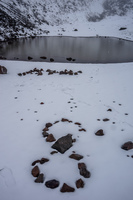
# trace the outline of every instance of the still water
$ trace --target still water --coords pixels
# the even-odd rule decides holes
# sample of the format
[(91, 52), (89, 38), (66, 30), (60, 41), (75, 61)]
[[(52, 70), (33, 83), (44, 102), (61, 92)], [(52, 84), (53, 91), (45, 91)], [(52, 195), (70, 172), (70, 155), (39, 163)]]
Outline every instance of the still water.
[(42, 37), (30, 38), (25, 39), (21, 39), (14, 41), (10, 43), (8, 42), (4, 42), (0, 43), (0, 57), (4, 57), (9, 60), (21, 60), (28, 61), (26, 60), (49, 62), (50, 60), (56, 62), (61, 62), (84, 63), (114, 63), (129, 62), (133, 62), (133, 42), (117, 38), (103, 37), (76, 37), (56, 36), (46, 36)]

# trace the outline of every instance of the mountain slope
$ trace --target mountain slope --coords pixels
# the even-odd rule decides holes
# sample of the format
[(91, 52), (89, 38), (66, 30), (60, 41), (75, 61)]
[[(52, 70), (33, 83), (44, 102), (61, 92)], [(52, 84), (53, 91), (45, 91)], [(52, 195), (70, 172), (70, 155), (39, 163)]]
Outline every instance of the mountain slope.
[(108, 16), (118, 15), (121, 16), (126, 15), (128, 11), (133, 11), (133, 0), (75, 0), (61, 0), (63, 1), (55, 0), (32, 0), (28, 1), (24, 0), (0, 0), (0, 40), (23, 36), (26, 37), (30, 35), (38, 35), (48, 33), (49, 27), (53, 26), (57, 26), (69, 23), (73, 24), (75, 20), (79, 20), (80, 16), (84, 21), (92, 22), (96, 22), (102, 20)]

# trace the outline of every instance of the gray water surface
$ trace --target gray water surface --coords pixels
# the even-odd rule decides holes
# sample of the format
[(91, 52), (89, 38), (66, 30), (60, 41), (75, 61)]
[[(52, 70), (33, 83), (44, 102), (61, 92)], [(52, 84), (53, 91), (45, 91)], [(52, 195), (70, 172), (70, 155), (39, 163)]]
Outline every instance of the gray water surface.
[(54, 62), (62, 62), (85, 63), (116, 63), (129, 62), (133, 62), (133, 42), (117, 38), (103, 37), (78, 37), (56, 36), (45, 36), (43, 37), (29, 38), (25, 39), (21, 39), (14, 41), (9, 44), (8, 42), (2, 42), (0, 45), (0, 57), (5, 57), (9, 60), (19, 60), (28, 61), (26, 60), (49, 62), (51, 58), (54, 59)]

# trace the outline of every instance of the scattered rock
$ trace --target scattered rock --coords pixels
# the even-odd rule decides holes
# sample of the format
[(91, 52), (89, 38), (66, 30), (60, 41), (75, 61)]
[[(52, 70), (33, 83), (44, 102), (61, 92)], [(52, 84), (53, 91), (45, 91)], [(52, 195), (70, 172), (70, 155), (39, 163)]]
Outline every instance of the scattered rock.
[(80, 175), (84, 177), (85, 178), (90, 178), (91, 174), (90, 173), (86, 168), (86, 167), (85, 163), (78, 163), (78, 168), (80, 172)]
[(46, 127), (41, 131), (48, 131), (50, 130)]
[(103, 136), (104, 134), (102, 129), (99, 130), (94, 134), (98, 136)]
[(103, 121), (106, 122), (110, 120), (108, 118), (104, 118)]
[(106, 111), (111, 112), (112, 112), (112, 109), (109, 109)]
[(45, 186), (49, 188), (54, 189), (58, 187), (60, 183), (58, 183), (60, 182), (54, 179), (52, 180), (50, 180), (45, 183)]
[(64, 183), (60, 191), (63, 193), (68, 192), (74, 192), (75, 190), (75, 189), (65, 183)]
[(71, 61), (73, 60), (71, 59), (73, 58), (69, 57), (67, 58), (66, 59), (66, 60)]
[(75, 125), (81, 126), (81, 123), (77, 122), (75, 122)]
[(47, 57), (43, 56), (39, 57), (42, 59), (47, 59)]
[(119, 30), (121, 31), (122, 30), (128, 29), (125, 27), (121, 27)]
[(35, 166), (32, 170), (32, 172), (31, 172), (34, 177), (38, 177), (40, 173), (40, 171), (38, 167), (39, 166)]
[(49, 134), (47, 138), (46, 139), (47, 142), (52, 142), (56, 141), (56, 140), (53, 135), (54, 134)]
[(54, 62), (54, 59), (52, 58), (50, 58), (50, 62)]
[(40, 163), (40, 160), (37, 160), (33, 162), (32, 165), (33, 166), (38, 163)]
[(127, 151), (133, 149), (133, 142), (129, 141), (125, 143), (120, 147), (123, 149)]
[(78, 154), (72, 154), (68, 157), (76, 160), (80, 160), (83, 159), (83, 156)]
[(64, 153), (70, 148), (72, 147), (72, 135), (71, 134), (67, 134), (67, 135), (60, 138), (52, 145), (52, 148), (57, 150), (58, 151), (63, 154)]
[(42, 173), (40, 174), (39, 175), (35, 180), (36, 183), (43, 183), (44, 181), (44, 174)]
[(84, 188), (84, 181), (82, 179), (78, 179), (76, 182), (76, 187), (79, 188)]
[(0, 65), (0, 74), (7, 74), (7, 69), (3, 66)]
[(39, 103), (42, 105), (45, 103), (43, 102)]
[(28, 60), (32, 60), (33, 58), (29, 56), (28, 55)]

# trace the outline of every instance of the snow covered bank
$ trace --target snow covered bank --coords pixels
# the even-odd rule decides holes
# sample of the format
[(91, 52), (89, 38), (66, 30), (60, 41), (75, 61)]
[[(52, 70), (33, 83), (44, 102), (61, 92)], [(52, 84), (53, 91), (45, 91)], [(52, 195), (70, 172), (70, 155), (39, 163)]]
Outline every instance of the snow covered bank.
[[(83, 198), (85, 200), (91, 199), (92, 200), (105, 199), (112, 200), (132, 200), (133, 190), (132, 191), (133, 179), (133, 157), (133, 150), (127, 151), (122, 150), (121, 146), (124, 142), (133, 141), (133, 123), (132, 119), (133, 113), (132, 105), (133, 89), (133, 63), (115, 64), (70, 64), (26, 62), (1, 61), (1, 65), (5, 66), (8, 70), (8, 75), (0, 75), (0, 128), (0, 189), (1, 199), (4, 200), (43, 199), (70, 199), (75, 200)], [(75, 122), (80, 122), (87, 132), (79, 132), (77, 126), (73, 123), (59, 123), (50, 128), (50, 132), (54, 135), (56, 139), (70, 132), (76, 140), (72, 147), (64, 154), (59, 153), (52, 155), (49, 153), (52, 151), (51, 147), (53, 143), (48, 143), (42, 135), (42, 130), (47, 122), (53, 123), (58, 120), (60, 120), (64, 117)], [(74, 182), (81, 177), (78, 168), (78, 162), (69, 158), (69, 155), (74, 151), (84, 156), (81, 162), (85, 162), (89, 171), (91, 172), (91, 178), (87, 179), (83, 178), (85, 185), (83, 189), (77, 189)], [(43, 157), (49, 158), (49, 162), (39, 166), (42, 173), (44, 173), (45, 179), (44, 183), (35, 183), (31, 173), (32, 168), (31, 163), (35, 160), (40, 159)], [(61, 75), (57, 74), (49, 75), (45, 72), (48, 69), (60, 71), (66, 69), (76, 71), (80, 70), (83, 72), (77, 76)], [(45, 70), (42, 76), (37, 76), (35, 73), (20, 77), (16, 74), (36, 68)], [(49, 180), (54, 178), (58, 179), (60, 183), (59, 187), (53, 190), (45, 187), (45, 181)], [(60, 189), (64, 181), (77, 190), (73, 193), (61, 194)], [(105, 136), (96, 136), (95, 133), (98, 129), (103, 129)], [(104, 123), (103, 118), (108, 118), (109, 120)], [(44, 102), (44, 104), (39, 103)]]

